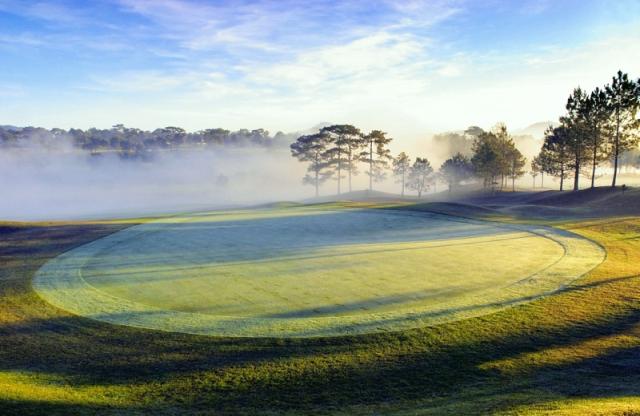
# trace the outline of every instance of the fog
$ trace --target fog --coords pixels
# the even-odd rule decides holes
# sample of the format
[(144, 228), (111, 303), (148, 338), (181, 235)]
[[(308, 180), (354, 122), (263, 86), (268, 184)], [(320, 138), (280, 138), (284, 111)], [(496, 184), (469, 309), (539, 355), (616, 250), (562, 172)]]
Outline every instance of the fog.
[(0, 220), (47, 220), (152, 215), (184, 210), (194, 210), (254, 204), (271, 201), (296, 199), (310, 196), (310, 190), (300, 183), (305, 166), (293, 160), (286, 149), (267, 149), (258, 147), (201, 149), (188, 149), (154, 152), (148, 160), (128, 160), (109, 153), (93, 156), (70, 145), (52, 147), (40, 145), (0, 149), (0, 191), (3, 199), (0, 205)]

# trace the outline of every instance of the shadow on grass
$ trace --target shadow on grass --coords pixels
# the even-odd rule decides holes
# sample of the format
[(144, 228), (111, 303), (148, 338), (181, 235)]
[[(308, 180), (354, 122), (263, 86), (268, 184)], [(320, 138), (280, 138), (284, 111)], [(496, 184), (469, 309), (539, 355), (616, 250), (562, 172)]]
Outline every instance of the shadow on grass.
[[(94, 385), (149, 385), (146, 394), (165, 406), (165, 410), (147, 409), (156, 413), (179, 411), (267, 411), (272, 410), (329, 411), (355, 405), (385, 405), (423, 400), (427, 397), (457, 397), (472, 404), (488, 395), (534, 389), (571, 396), (640, 394), (640, 377), (629, 373), (629, 368), (640, 368), (640, 349), (633, 347), (568, 364), (542, 367), (528, 375), (516, 378), (481, 368), (481, 364), (548, 348), (574, 345), (582, 340), (627, 332), (640, 322), (640, 305), (636, 302), (624, 302), (624, 307), (599, 315), (597, 320), (567, 320), (556, 310), (557, 322), (549, 323), (548, 311), (537, 303), (487, 316), (424, 329), (349, 337), (298, 340), (260, 339), (224, 339), (149, 331), (110, 325), (64, 314), (41, 301), (30, 289), (30, 277), (45, 260), (65, 250), (113, 231), (115, 227), (83, 226), (52, 229), (27, 229), (10, 232), (11, 242), (0, 247), (0, 258), (7, 261), (0, 264), (0, 372), (11, 371), (61, 375), (71, 386)], [(23, 400), (13, 401), (1, 399), (0, 408), (3, 412), (61, 414), (139, 412), (139, 408), (119, 409)], [(636, 277), (630, 276), (573, 286), (559, 296), (573, 297), (572, 302), (584, 302), (581, 293), (606, 289), (618, 293)], [(506, 402), (491, 404), (493, 411), (517, 405), (530, 405), (544, 399), (527, 395)], [(464, 394), (480, 385), (486, 387), (476, 394)], [(596, 382), (597, 377), (606, 381), (606, 388)], [(622, 386), (616, 379), (628, 380)]]

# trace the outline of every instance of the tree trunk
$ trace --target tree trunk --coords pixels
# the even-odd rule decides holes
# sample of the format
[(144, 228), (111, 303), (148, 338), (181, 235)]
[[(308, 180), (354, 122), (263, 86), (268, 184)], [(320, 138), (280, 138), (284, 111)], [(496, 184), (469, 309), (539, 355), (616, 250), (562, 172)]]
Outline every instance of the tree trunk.
[(370, 149), (369, 168), (369, 190), (372, 191), (372, 176), (373, 156), (373, 141), (370, 141)]
[(339, 160), (338, 165), (338, 185), (337, 192), (339, 196), (341, 193), (341, 164)]
[(319, 155), (316, 153), (314, 157), (315, 159), (315, 170), (314, 168), (315, 176), (315, 193), (316, 199), (319, 195)]
[(403, 170), (402, 177), (402, 184), (401, 197), (404, 197), (405, 185), (405, 173)]
[(544, 171), (542, 171), (541, 174), (541, 188), (544, 188)]
[(339, 146), (338, 148), (338, 187), (337, 192), (339, 196), (341, 193), (341, 152)]
[(351, 148), (349, 148), (348, 155), (348, 182), (349, 192), (352, 192), (352, 171), (353, 165), (352, 167), (353, 161), (353, 157)]
[(597, 134), (599, 133), (595, 132), (594, 133), (593, 151), (592, 162), (592, 171), (591, 184), (591, 188), (595, 188), (595, 176), (597, 164), (597, 153), (598, 147), (597, 145), (599, 141)]
[(620, 118), (619, 109), (617, 109), (616, 114), (616, 131), (614, 147), (614, 171), (612, 183), (612, 187), (616, 187), (617, 173), (618, 169), (619, 149), (620, 124)]
[(560, 179), (560, 191), (563, 191), (564, 177), (564, 164), (562, 164), (560, 174), (561, 174)]
[(579, 190), (579, 178), (580, 166), (579, 157), (576, 157), (575, 162), (574, 182), (574, 186), (573, 190), (575, 191)]

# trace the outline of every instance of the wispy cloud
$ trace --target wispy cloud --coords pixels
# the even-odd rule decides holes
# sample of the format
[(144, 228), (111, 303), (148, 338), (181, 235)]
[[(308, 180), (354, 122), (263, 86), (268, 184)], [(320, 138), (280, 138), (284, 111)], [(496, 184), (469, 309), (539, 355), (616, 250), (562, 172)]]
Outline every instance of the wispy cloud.
[(50, 23), (65, 24), (71, 24), (88, 23), (90, 20), (90, 15), (86, 13), (85, 9), (77, 7), (71, 7), (59, 2), (48, 2), (44, 1), (30, 2), (10, 0), (0, 1), (0, 11), (18, 15), (33, 19), (45, 21)]
[[(639, 17), (633, 18), (626, 7), (611, 6), (607, 16), (600, 13), (603, 4), (597, 0), (554, 2), (543, 0), (477, 2), (470, 0), (373, 0), (369, 1), (297, 0), (113, 0), (96, 2), (57, 0), (29, 2), (0, 0), (0, 18), (12, 23), (0, 28), (0, 47), (13, 66), (0, 68), (0, 74), (6, 81), (38, 86), (26, 91), (32, 99), (30, 108), (14, 108), (16, 117), (40, 114), (96, 123), (124, 122), (151, 128), (166, 122), (200, 129), (215, 124), (235, 128), (249, 125), (274, 129), (297, 129), (316, 124), (319, 120), (346, 121), (411, 134), (427, 129), (458, 128), (468, 123), (491, 124), (499, 119), (518, 124), (554, 117), (557, 109), (545, 101), (564, 101), (564, 90), (576, 83), (588, 83), (617, 66), (630, 71), (639, 67), (640, 46)], [(39, 110), (50, 103), (40, 95), (46, 89), (53, 96), (65, 95), (65, 107), (54, 114)], [(574, 7), (581, 13), (565, 13)]]

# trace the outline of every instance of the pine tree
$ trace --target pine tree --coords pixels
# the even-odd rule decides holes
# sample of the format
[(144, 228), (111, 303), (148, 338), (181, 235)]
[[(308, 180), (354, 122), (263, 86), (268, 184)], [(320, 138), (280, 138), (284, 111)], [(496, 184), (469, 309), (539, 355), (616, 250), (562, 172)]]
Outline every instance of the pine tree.
[(320, 133), (316, 134), (301, 136), (290, 147), (292, 156), (303, 162), (310, 162), (308, 169), (308, 173), (303, 179), (303, 183), (315, 186), (315, 192), (316, 198), (319, 194), (319, 186), (333, 175), (327, 157), (327, 150), (329, 143), (329, 138), (326, 134)]
[(361, 160), (368, 164), (369, 168), (367, 173), (369, 177), (369, 190), (373, 191), (373, 182), (382, 182), (386, 177), (385, 171), (389, 168), (389, 162), (393, 159), (387, 146), (392, 140), (392, 138), (387, 137), (385, 132), (378, 130), (374, 130), (364, 137), (365, 149), (361, 155)]
[(407, 183), (407, 187), (417, 192), (418, 194), (418, 198), (421, 198), (423, 192), (429, 190), (434, 180), (433, 173), (434, 171), (430, 163), (427, 158), (423, 158), (417, 157), (414, 163), (411, 167), (409, 171)]
[(401, 196), (404, 197), (406, 181), (406, 177), (410, 168), (411, 164), (411, 160), (405, 152), (401, 152), (392, 162), (393, 169), (393, 173), (397, 178), (397, 182), (401, 184)]
[(606, 86), (605, 89), (607, 96), (609, 109), (611, 112), (611, 135), (610, 139), (612, 146), (614, 169), (612, 183), (612, 187), (616, 186), (620, 155), (626, 150), (633, 149), (638, 143), (638, 121), (635, 116), (640, 106), (640, 80), (636, 83), (629, 79), (628, 74), (618, 71), (611, 84)]

